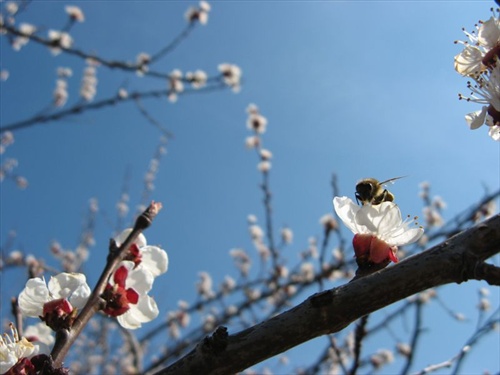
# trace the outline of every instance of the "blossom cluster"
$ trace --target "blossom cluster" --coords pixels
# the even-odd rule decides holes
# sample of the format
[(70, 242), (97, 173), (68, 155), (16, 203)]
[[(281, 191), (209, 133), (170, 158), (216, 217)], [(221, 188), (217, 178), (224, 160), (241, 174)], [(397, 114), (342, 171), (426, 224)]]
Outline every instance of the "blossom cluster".
[(92, 101), (95, 96), (97, 91), (96, 89), (98, 81), (96, 75), (96, 67), (98, 66), (98, 62), (93, 59), (87, 59), (86, 62), (87, 65), (84, 71), (81, 83), (80, 92), (80, 97), (87, 101), (87, 102)]
[[(2, 157), (2, 162), (0, 165), (0, 182), (2, 182), (7, 177), (8, 177), (14, 180), (17, 186), (21, 189), (25, 189), (28, 185), (28, 180), (24, 177), (18, 175), (12, 171), (18, 166), (18, 160), (14, 158), (6, 158)], [(8, 147), (14, 143), (14, 136), (12, 132), (7, 131), (0, 134), (0, 155), (3, 155), (6, 151)]]
[[(54, 344), (48, 329), (56, 332), (62, 329), (71, 330), (73, 323), (77, 317), (79, 311), (85, 307), (91, 294), (91, 290), (86, 281), (85, 274), (64, 272), (50, 278), (47, 284), (43, 277), (30, 278), (18, 298), (18, 305), (23, 317), (39, 317), (44, 323), (42, 329), (37, 332), (26, 330), (24, 337), (19, 337), (16, 330), (12, 327), (12, 340), (5, 336), (0, 343), (0, 373), (4, 374), (15, 366), (22, 366), (31, 369), (34, 365), (30, 360), (33, 356), (42, 352), (48, 353), (48, 345)], [(158, 317), (159, 311), (155, 301), (148, 293), (151, 289), (155, 278), (168, 270), (168, 257), (165, 251), (156, 246), (148, 246), (146, 239), (143, 234), (139, 235), (133, 244), (129, 247), (124, 260), (119, 263), (109, 279), (104, 291), (100, 296), (104, 303), (102, 310), (105, 314), (117, 318), (118, 324), (127, 329), (137, 329), (143, 324)], [(114, 239), (117, 250), (131, 233), (133, 229), (126, 229)]]
[(271, 168), (271, 160), (273, 155), (269, 150), (262, 147), (262, 141), (261, 137), (265, 132), (267, 128), (267, 118), (261, 114), (258, 107), (254, 104), (249, 104), (246, 110), (248, 114), (247, 123), (247, 129), (254, 133), (253, 135), (246, 138), (245, 142), (247, 149), (255, 149), (258, 153), (260, 161), (257, 166), (258, 170), (266, 174)]
[(469, 32), (463, 30), (469, 41), (455, 41), (464, 46), (463, 51), (455, 56), (454, 63), (455, 70), (460, 74), (469, 78), (467, 88), (471, 91), (470, 96), (459, 94), (459, 98), (471, 102), (483, 104), (480, 110), (469, 113), (465, 117), (470, 129), (476, 129), (485, 124), (489, 127), (489, 136), (496, 141), (500, 141), (500, 67), (498, 63), (500, 52), (500, 21), (498, 11), (491, 10), (493, 14), (488, 21), (480, 21), (475, 31)]

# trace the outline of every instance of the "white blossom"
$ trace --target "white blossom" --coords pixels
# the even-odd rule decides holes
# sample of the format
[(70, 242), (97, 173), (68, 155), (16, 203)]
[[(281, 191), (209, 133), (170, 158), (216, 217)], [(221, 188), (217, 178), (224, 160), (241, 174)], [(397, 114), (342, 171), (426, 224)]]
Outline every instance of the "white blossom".
[(84, 70), (84, 72), (81, 83), (80, 90), (80, 95), (86, 102), (92, 101), (96, 94), (96, 89), (98, 81), (96, 74), (96, 63), (91, 59), (87, 61), (87, 66)]
[[(148, 269), (141, 267), (135, 267), (134, 262), (128, 261), (124, 261), (119, 264), (117, 269), (109, 281), (109, 286), (112, 291), (118, 290), (122, 293), (130, 289), (134, 290), (138, 294), (138, 299), (136, 303), (131, 302), (127, 304), (128, 310), (117, 316), (117, 320), (120, 325), (127, 329), (136, 329), (141, 327), (143, 323), (149, 322), (157, 317), (159, 313), (156, 303), (153, 298), (146, 294), (152, 289), (154, 275)], [(117, 271), (125, 269), (124, 275), (124, 279), (115, 276)], [(105, 308), (104, 312), (110, 314)]]
[(233, 92), (239, 92), (241, 87), (240, 86), (241, 77), (242, 73), (240, 68), (233, 64), (224, 63), (217, 66), (222, 75), (223, 82), (232, 88)]
[(207, 79), (207, 75), (204, 71), (200, 70), (196, 70), (195, 72), (187, 72), (186, 74), (186, 78), (191, 84), (193, 88), (198, 89), (206, 85)]
[(12, 41), (12, 48), (16, 51), (18, 51), (29, 42), (29, 36), (33, 35), (36, 31), (36, 27), (30, 24), (26, 23), (21, 23), (19, 26), (19, 31), (25, 35), (15, 37)]
[(185, 17), (188, 22), (192, 22), (199, 21), (200, 25), (205, 25), (208, 21), (208, 13), (210, 12), (211, 8), (210, 4), (206, 1), (201, 0), (198, 8), (194, 7), (189, 7), (185, 14)]
[(292, 243), (293, 239), (293, 232), (290, 228), (286, 227), (281, 229), (281, 236), (283, 243), (288, 244)]
[(467, 83), (467, 88), (471, 92), (470, 96), (465, 96), (459, 93), (459, 98), (470, 102), (483, 104), (482, 109), (468, 114), (465, 117), (467, 123), (471, 129), (476, 129), (485, 124), (490, 127), (489, 132), (490, 137), (496, 141), (500, 141), (500, 67), (498, 63), (498, 59), (500, 44), (500, 21), (497, 14), (493, 13), (489, 20), (479, 22), (476, 32), (464, 32), (470, 41), (456, 41), (464, 46), (463, 52), (455, 56), (455, 68), (458, 73), (474, 80)]
[[(140, 261), (139, 266), (144, 268), (151, 272), (154, 277), (156, 277), (168, 271), (169, 260), (166, 251), (156, 246), (147, 245), (146, 237), (141, 233), (133, 243), (138, 246), (139, 251)], [(121, 245), (132, 231), (132, 228), (128, 228), (123, 231), (117, 236), (114, 239), (118, 246)]]
[(17, 331), (11, 322), (10, 327), (11, 335), (5, 334), (0, 337), (0, 374), (4, 374), (8, 371), (22, 358), (29, 358), (37, 354), (38, 354), (38, 346), (34, 345), (24, 337), (20, 338)]
[(76, 6), (69, 5), (65, 7), (65, 10), (67, 14), (68, 14), (70, 18), (76, 21), (80, 22), (84, 22), (85, 19), (83, 11), (78, 7)]
[(46, 285), (44, 278), (33, 278), (28, 280), (26, 286), (20, 294), (18, 300), (19, 307), (23, 315), (31, 317), (38, 317), (43, 315), (43, 305), (48, 302), (58, 299), (67, 299), (75, 309), (82, 309), (90, 295), (91, 291), (86, 282), (86, 278), (84, 274), (76, 273), (61, 273), (52, 277)]
[[(392, 202), (383, 202), (378, 205), (369, 205), (357, 206), (350, 198), (344, 197), (335, 197), (333, 201), (334, 207), (337, 214), (345, 224), (355, 235), (354, 241), (358, 238), (359, 240), (364, 241), (358, 249), (355, 241), (354, 246), (357, 257), (368, 252), (372, 261), (379, 263), (389, 257), (392, 261), (397, 261), (396, 253), (397, 247), (415, 242), (423, 235), (423, 228), (419, 227), (409, 228), (410, 222), (406, 220), (402, 220), (401, 213), (398, 206)], [(373, 242), (365, 243), (364, 239)], [(365, 248), (367, 244), (370, 248)]]
[(168, 87), (168, 98), (171, 102), (175, 102), (177, 99), (177, 94), (183, 92), (184, 88), (184, 86), (182, 80), (182, 73), (180, 70), (176, 69), (171, 72), (169, 76)]
[(73, 41), (72, 37), (68, 33), (60, 31), (52, 30), (48, 30), (48, 37), (52, 44), (49, 48), (53, 55), (57, 55), (61, 52), (61, 48), (68, 49), (72, 47)]

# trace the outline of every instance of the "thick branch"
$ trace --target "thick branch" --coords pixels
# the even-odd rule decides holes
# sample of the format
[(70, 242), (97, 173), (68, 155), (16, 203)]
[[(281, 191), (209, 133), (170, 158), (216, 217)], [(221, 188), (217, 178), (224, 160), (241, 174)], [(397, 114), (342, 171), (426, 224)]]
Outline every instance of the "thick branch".
[(223, 328), (219, 328), (213, 337), (206, 339), (187, 355), (169, 367), (157, 373), (162, 375), (195, 373), (214, 374), (231, 374), (237, 372), (319, 336), (340, 331), (359, 318), (426, 289), (449, 283), (459, 283), (472, 279), (482, 279), (483, 275), (477, 271), (485, 260), (500, 251), (500, 215), (496, 215), (483, 223), (477, 225), (424, 252), (409, 258), (396, 265), (358, 279), (340, 287), (313, 295), (297, 306), (275, 317), (233, 335), (228, 336)]

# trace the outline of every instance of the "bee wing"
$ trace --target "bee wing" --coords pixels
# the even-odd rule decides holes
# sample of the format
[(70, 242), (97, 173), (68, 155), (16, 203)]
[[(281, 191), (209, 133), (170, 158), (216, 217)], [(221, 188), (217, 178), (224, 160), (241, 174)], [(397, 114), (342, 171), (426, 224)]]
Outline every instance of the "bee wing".
[(381, 185), (393, 184), (396, 180), (407, 177), (407, 175), (403, 176), (401, 176), (393, 178), (380, 182), (380, 186)]

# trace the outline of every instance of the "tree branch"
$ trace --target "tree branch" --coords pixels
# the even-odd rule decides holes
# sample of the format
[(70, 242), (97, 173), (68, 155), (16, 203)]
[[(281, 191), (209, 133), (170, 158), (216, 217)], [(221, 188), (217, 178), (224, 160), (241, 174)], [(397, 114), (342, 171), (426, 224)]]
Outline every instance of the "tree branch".
[[(470, 279), (482, 279), (483, 275), (478, 270), (478, 265), (493, 255), (500, 252), (500, 215), (496, 215), (486, 221), (458, 234), (433, 248), (404, 260), (398, 264), (353, 281), (340, 287), (315, 294), (297, 306), (279, 315), (233, 335), (228, 335), (224, 327), (219, 327), (213, 336), (204, 340), (187, 355), (167, 368), (156, 373), (161, 375), (194, 373), (215, 374), (231, 374), (237, 372), (319, 336), (340, 331), (359, 318), (426, 289), (450, 283), (461, 283)], [(500, 282), (493, 277), (493, 282)]]

